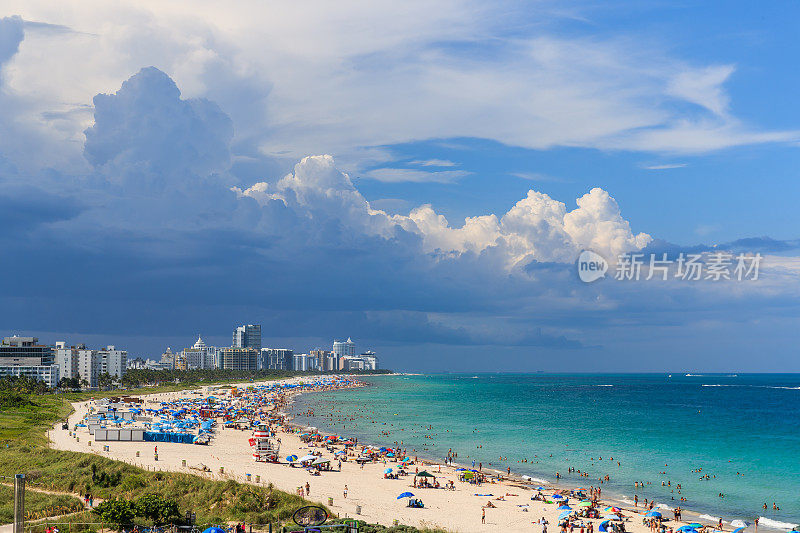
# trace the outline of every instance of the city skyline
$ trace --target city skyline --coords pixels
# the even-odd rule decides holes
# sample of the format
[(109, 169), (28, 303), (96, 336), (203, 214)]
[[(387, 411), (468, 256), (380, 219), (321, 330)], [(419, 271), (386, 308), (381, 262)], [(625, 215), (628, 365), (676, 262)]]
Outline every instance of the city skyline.
[[(244, 2), (231, 6), (185, 2), (81, 2), (64, 11), (47, 2), (11, 0), (0, 15), (0, 238), (10, 260), (0, 262), (0, 321), (8, 333), (126, 348), (132, 353), (155, 353), (204, 331), (207, 342), (227, 347), (232, 333), (221, 324), (263, 324), (262, 345), (318, 347), (347, 332), (380, 354), (382, 366), (405, 371), (560, 371), (568, 364), (584, 371), (798, 372), (797, 344), (800, 321), (800, 179), (800, 111), (794, 103), (799, 74), (786, 66), (800, 49), (792, 23), (800, 8), (785, 0), (757, 7), (743, 1), (699, 5), (643, 4), (632, 8), (583, 2), (429, 2), (319, 3), (311, 20), (302, 6)], [(604, 275), (580, 278), (578, 257), (586, 251), (601, 258), (584, 264)], [(736, 277), (737, 264), (758, 257), (758, 275)], [(681, 270), (687, 260), (703, 268), (697, 279)], [(664, 280), (650, 274), (657, 261), (664, 261)], [(640, 274), (619, 269), (642, 259)]]

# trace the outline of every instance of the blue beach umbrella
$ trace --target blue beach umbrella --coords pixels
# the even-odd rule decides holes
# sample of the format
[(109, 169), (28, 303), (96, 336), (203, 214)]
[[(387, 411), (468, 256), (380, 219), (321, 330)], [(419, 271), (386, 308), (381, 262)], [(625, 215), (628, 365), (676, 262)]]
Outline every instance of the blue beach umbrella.
[(732, 532), (734, 533), (738, 533), (742, 532), (745, 528), (743, 527), (741, 527), (736, 529)]
[(645, 514), (646, 517), (655, 517), (659, 518), (662, 517), (662, 514), (658, 511), (653, 510)]
[(212, 526), (204, 530), (202, 533), (226, 533), (224, 529), (221, 528), (216, 526)]
[(554, 499), (565, 499), (565, 497), (561, 495), (557, 494), (556, 494), (551, 497)]
[(394, 470), (391, 468), (386, 468), (384, 471), (385, 474), (388, 474), (392, 472)]
[(414, 494), (410, 492), (403, 492), (397, 497), (398, 501), (400, 499), (414, 497)]
[(617, 515), (608, 515), (603, 517), (603, 520), (613, 520), (618, 521), (622, 519)]
[(602, 533), (607, 533), (608, 530), (607, 527), (610, 522), (611, 521), (606, 520), (606, 521), (601, 522), (599, 526), (598, 531)]
[(296, 461), (299, 458), (295, 455), (290, 455), (286, 457), (286, 459), (287, 461), (292, 462)]
[(559, 515), (558, 519), (561, 520), (571, 515), (573, 513), (570, 511), (564, 511)]
[(689, 525), (685, 525), (680, 527), (675, 531), (681, 532), (692, 533), (696, 531), (695, 528), (694, 528)]
[(572, 508), (565, 504), (557, 508), (557, 510), (572, 510)]
[[(540, 486), (539, 486), (534, 489), (534, 490), (538, 490), (539, 491), (543, 490), (547, 490), (546, 487)], [(461, 470), (463, 470), (462, 468)]]
[(702, 527), (702, 524), (698, 523), (692, 523), (688, 525), (689, 527), (694, 529)]

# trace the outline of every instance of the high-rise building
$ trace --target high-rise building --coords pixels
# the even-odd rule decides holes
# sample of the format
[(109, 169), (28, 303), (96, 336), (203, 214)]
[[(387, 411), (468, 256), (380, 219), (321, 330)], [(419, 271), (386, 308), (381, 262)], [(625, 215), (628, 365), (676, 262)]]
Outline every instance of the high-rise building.
[(315, 370), (323, 371), (328, 370), (334, 370), (334, 366), (332, 364), (328, 369), (328, 360), (333, 360), (333, 352), (320, 349), (310, 350), (310, 355), (316, 358), (316, 366)]
[(38, 344), (39, 340), (35, 337), (20, 337), (15, 335), (11, 337), (5, 337), (0, 344), (0, 365), (47, 366), (51, 365), (55, 363), (54, 350), (52, 346)]
[(60, 378), (59, 367), (55, 362), (54, 348), (52, 346), (40, 345), (37, 338), (13, 336), (4, 338), (0, 344), (0, 376), (24, 376), (45, 382), (51, 388), (56, 387)]
[(78, 364), (78, 370), (79, 378), (83, 381), (90, 387), (97, 387), (97, 379), (100, 373), (100, 359), (96, 350), (86, 349), (85, 347), (77, 350)]
[(222, 369), (227, 370), (257, 370), (258, 351), (252, 348), (226, 347), (220, 349), (220, 353), (222, 362)]
[(293, 370), (293, 350), (289, 349), (271, 348), (264, 348), (260, 350), (259, 365), (258, 369), (265, 370)]
[(367, 351), (358, 356), (344, 356), (339, 361), (339, 370), (348, 371), (360, 371), (377, 370), (378, 366), (377, 357), (375, 353), (371, 351)]
[(210, 369), (217, 368), (218, 364), (217, 357), (218, 348), (213, 346), (207, 346), (199, 335), (197, 340), (191, 348), (184, 349), (183, 353), (189, 369)]
[(359, 356), (364, 362), (364, 370), (378, 370), (378, 362), (377, 355), (372, 351), (368, 350)]
[(123, 350), (117, 350), (115, 346), (109, 345), (104, 349), (98, 350), (99, 366), (100, 373), (106, 373), (119, 379), (123, 377), (127, 368), (127, 351)]
[[(59, 368), (60, 378), (70, 379), (79, 378), (78, 361), (78, 350), (75, 346), (69, 347), (66, 346), (66, 342), (62, 341), (56, 343), (55, 352), (55, 361)], [(78, 345), (82, 348), (86, 347)]]
[(168, 347), (161, 357), (160, 362), (164, 369), (170, 369), (170, 370), (175, 368), (175, 354), (171, 351), (171, 347)]
[(342, 363), (342, 358), (350, 356), (350, 357), (355, 356), (355, 344), (349, 336), (346, 341), (340, 341), (334, 340), (333, 345), (333, 353), (335, 360), (334, 370), (338, 370), (341, 369)]
[(252, 348), (260, 352), (262, 346), (261, 333), (261, 324), (252, 324), (239, 326), (234, 330), (233, 335), (232, 347), (241, 348)]
[(93, 387), (97, 385), (97, 376), (106, 373), (118, 379), (123, 377), (127, 368), (127, 350), (118, 350), (112, 344), (101, 350), (90, 350), (83, 344), (67, 347), (65, 342), (57, 342), (55, 349), (55, 359), (58, 366), (61, 378), (77, 378), (81, 380), (85, 379), (89, 386)]

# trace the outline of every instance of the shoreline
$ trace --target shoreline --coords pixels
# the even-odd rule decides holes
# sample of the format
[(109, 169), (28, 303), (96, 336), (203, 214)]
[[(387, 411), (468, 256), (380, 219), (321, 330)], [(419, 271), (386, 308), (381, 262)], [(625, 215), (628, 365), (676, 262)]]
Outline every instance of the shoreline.
[[(536, 486), (546, 486), (548, 491), (571, 490), (584, 484), (572, 486), (562, 481), (553, 482), (547, 479), (520, 473), (516, 473), (512, 470), (509, 476), (505, 470), (500, 470), (490, 467), (484, 467), (483, 472), (500, 477), (511, 483), (517, 483), (531, 490)], [(659, 502), (652, 508), (669, 514), (677, 507), (681, 508), (682, 515), (695, 518), (694, 520), (682, 520), (678, 523), (684, 525), (700, 521), (709, 522), (703, 526), (714, 527), (714, 531), (719, 531), (716, 527), (717, 521), (722, 517), (727, 532), (736, 529), (730, 526), (730, 521), (739, 518), (724, 514), (713, 516), (710, 511), (696, 510), (685, 507), (678, 502), (676, 506), (663, 502)], [(600, 500), (602, 504), (619, 508), (628, 513), (638, 514), (645, 509), (641, 506), (635, 507), (633, 501), (626, 494), (622, 494), (611, 489), (607, 495), (605, 487), (601, 487), (603, 491)], [(792, 528), (800, 525), (774, 520), (767, 517), (759, 516), (759, 529), (769, 531), (787, 531), (791, 533)], [(428, 449), (420, 452), (414, 451), (414, 455), (419, 456), (420, 462), (428, 465), (445, 467), (441, 460), (433, 456)], [(297, 398), (319, 392), (339, 392), (338, 391), (319, 391), (299, 392), (287, 404), (287, 409), (295, 403)], [(394, 446), (394, 443), (376, 442), (371, 441), (362, 443), (359, 437), (359, 445), (364, 444), (374, 446)], [(463, 464), (456, 460), (448, 465), (457, 468), (470, 468), (471, 464)], [(319, 433), (326, 435), (335, 435), (328, 426), (323, 428), (317, 427)], [(746, 533), (754, 529), (752, 525), (746, 528), (742, 533)], [(302, 428), (302, 424), (292, 423), (294, 427)], [(397, 373), (396, 375), (424, 375), (422, 374), (407, 374)], [(341, 388), (340, 390), (344, 390), (364, 387)], [(377, 385), (367, 383), (366, 387)], [(546, 475), (540, 473), (536, 475)]]
[[(204, 446), (158, 442), (158, 461), (148, 457), (137, 457), (135, 453), (152, 447), (153, 442), (110, 442), (106, 453), (99, 444), (89, 447), (85, 441), (77, 442), (60, 429), (60, 423), (48, 433), (52, 445), (58, 448), (93, 453), (134, 464), (143, 468), (184, 472), (218, 480), (231, 479), (247, 483), (259, 475), (263, 484), (272, 483), (279, 489), (291, 492), (306, 483), (312, 483), (311, 501), (323, 502), (332, 497), (334, 504), (328, 504), (329, 509), (343, 517), (361, 519), (391, 527), (394, 521), (422, 528), (439, 527), (452, 531), (495, 531), (500, 528), (510, 531), (530, 531), (532, 524), (544, 515), (552, 525), (557, 523), (558, 512), (554, 506), (530, 500), (535, 485), (516, 474), (503, 481), (474, 486), (459, 482), (455, 491), (411, 488), (410, 479), (390, 480), (382, 478), (386, 461), (369, 463), (362, 468), (348, 460), (339, 471), (324, 472), (322, 476), (310, 476), (304, 469), (291, 467), (286, 463), (254, 463), (248, 441), (252, 432), (218, 428), (210, 445)], [(285, 402), (276, 410), (291, 418), (284, 421), (288, 431), (278, 429), (278, 435), (282, 440), (280, 456), (307, 454), (320, 449), (301, 441), (294, 429), (304, 426), (296, 421), (294, 409), (300, 397), (325, 390), (290, 390), (284, 393)], [(441, 478), (457, 478), (455, 471), (457, 464), (445, 465), (425, 454), (418, 454), (420, 471), (427, 465)], [(404, 488), (412, 490), (425, 501), (425, 509), (406, 508), (395, 498)], [(145, 402), (197, 397), (197, 390), (143, 395)], [(626, 529), (632, 533), (646, 533), (650, 529), (641, 522), (639, 510), (630, 509)], [(75, 411), (70, 417), (70, 426), (74, 425), (88, 407), (90, 402), (73, 402)], [(480, 514), (487, 497), (496, 508), (487, 509), (487, 524), (480, 524)], [(603, 494), (601, 502), (621, 507), (625, 504)], [(547, 483), (549, 489), (569, 488), (565, 483)], [(335, 389), (342, 390), (372, 386), (366, 383)], [(342, 488), (346, 484), (349, 488), (348, 498), (343, 497)], [(476, 491), (493, 495), (476, 498)], [(239, 384), (243, 387), (261, 384), (261, 382)], [(207, 390), (202, 393), (205, 398), (215, 392)], [(197, 471), (199, 465), (209, 469), (205, 472)], [(360, 376), (341, 376), (357, 380)], [(667, 524), (677, 527), (671, 518)], [(360, 445), (381, 443), (358, 442)], [(224, 467), (224, 473), (217, 473), (220, 467)], [(701, 517), (696, 513), (691, 513), (691, 517)], [(290, 379), (279, 383), (298, 381)]]

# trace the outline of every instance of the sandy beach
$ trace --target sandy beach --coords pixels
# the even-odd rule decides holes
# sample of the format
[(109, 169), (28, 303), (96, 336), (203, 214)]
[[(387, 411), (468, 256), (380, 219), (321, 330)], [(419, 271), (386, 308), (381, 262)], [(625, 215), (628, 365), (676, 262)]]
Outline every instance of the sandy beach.
[[(255, 462), (248, 441), (252, 436), (251, 430), (224, 429), (219, 425), (209, 446), (161, 442), (93, 442), (86, 428), (79, 428), (77, 439), (58, 424), (48, 433), (52, 446), (59, 449), (98, 454), (149, 469), (186, 472), (215, 479), (234, 479), (241, 482), (255, 483), (258, 475), (263, 486), (269, 483), (284, 491), (295, 492), (301, 486), (310, 485), (310, 501), (323, 503), (341, 517), (356, 517), (367, 522), (392, 525), (394, 521), (419, 527), (436, 527), (458, 532), (509, 531), (541, 531), (540, 518), (546, 517), (549, 531), (557, 531), (558, 515), (557, 505), (530, 500), (536, 492), (531, 485), (511, 479), (478, 486), (459, 481), (454, 466), (426, 462), (412, 466), (432, 472), (443, 485), (448, 479), (454, 482), (455, 490), (412, 487), (413, 475), (398, 479), (384, 479), (384, 469), (397, 464), (383, 461), (359, 465), (351, 461), (344, 462), (340, 472), (335, 461), (333, 470), (314, 476), (304, 469), (281, 464)], [(281, 458), (293, 454), (302, 456), (321, 449), (305, 443), (294, 433), (280, 427), (275, 434), (281, 441)], [(626, 532), (641, 533), (651, 530), (642, 521), (643, 511), (624, 510)], [(183, 398), (198, 398), (190, 391), (143, 396), (151, 404)], [(69, 418), (69, 428), (73, 427), (84, 418), (94, 401), (73, 403), (75, 411)], [(425, 503), (422, 509), (406, 507), (406, 500), (398, 500), (397, 495), (410, 490)], [(481, 521), (482, 509), (489, 501), (495, 506), (486, 509), (485, 524)], [(676, 529), (680, 524), (670, 520), (666, 526)], [(684, 518), (694, 520), (697, 516), (684, 511)], [(598, 530), (600, 520), (594, 519), (594, 531)], [(672, 512), (664, 511), (664, 518), (672, 518)], [(154, 448), (158, 445), (158, 461), (154, 456)], [(325, 458), (334, 459), (332, 454), (324, 453)], [(203, 464), (211, 472), (201, 472)]]

